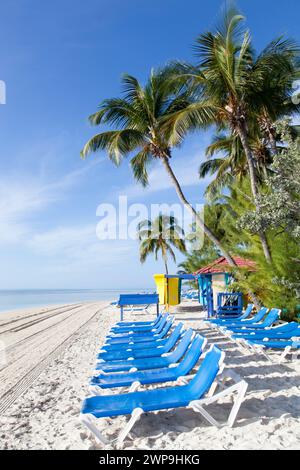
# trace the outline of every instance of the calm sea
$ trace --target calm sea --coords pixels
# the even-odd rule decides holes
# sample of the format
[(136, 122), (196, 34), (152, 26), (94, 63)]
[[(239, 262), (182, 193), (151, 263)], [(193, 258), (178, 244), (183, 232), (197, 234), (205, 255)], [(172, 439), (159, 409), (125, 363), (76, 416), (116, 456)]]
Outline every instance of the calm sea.
[(33, 307), (45, 306), (52, 304), (61, 304), (78, 303), (88, 301), (117, 300), (120, 293), (153, 292), (154, 289), (123, 289), (101, 290), (83, 289), (74, 290), (68, 289), (47, 290), (39, 289), (35, 289), (33, 290), (0, 290), (0, 311), (5, 311)]

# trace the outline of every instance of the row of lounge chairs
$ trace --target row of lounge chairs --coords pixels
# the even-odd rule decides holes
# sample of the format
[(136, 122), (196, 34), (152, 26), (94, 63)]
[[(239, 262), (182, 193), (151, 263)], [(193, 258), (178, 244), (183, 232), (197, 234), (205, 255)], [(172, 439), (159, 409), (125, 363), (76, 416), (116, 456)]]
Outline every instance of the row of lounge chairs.
[(281, 310), (276, 308), (269, 309), (263, 306), (256, 314), (251, 316), (254, 306), (250, 303), (244, 312), (241, 316), (233, 318), (218, 319), (210, 319), (205, 321), (205, 324), (216, 329), (221, 333), (236, 343), (242, 352), (247, 353), (261, 353), (272, 362), (274, 356), (269, 354), (270, 350), (282, 351), (280, 355), (275, 355), (276, 361), (281, 362), (291, 353), (297, 356), (300, 349), (300, 324), (296, 322), (282, 322), (280, 319)]
[[(207, 339), (190, 329), (185, 330), (182, 323), (175, 325), (174, 318), (168, 314), (160, 315), (154, 322), (119, 322), (112, 328), (97, 356), (97, 364), (89, 385), (91, 395), (84, 400), (80, 416), (81, 421), (85, 424), (99, 443), (106, 445), (110, 442), (99, 429), (97, 421), (101, 418), (110, 418), (122, 415), (131, 415), (128, 422), (113, 442), (120, 446), (136, 422), (143, 413), (185, 407), (191, 408), (202, 415), (209, 423), (218, 427), (225, 425), (233, 425), (247, 389), (247, 383), (224, 366), (225, 353), (213, 344), (206, 352)], [(206, 406), (228, 396), (233, 396), (233, 403), (230, 403), (228, 422), (220, 424), (207, 410)], [(222, 403), (227, 408), (229, 403)], [(168, 386), (160, 386), (168, 382)]]
[(183, 299), (195, 301), (199, 301), (199, 295), (198, 290), (196, 290), (192, 289), (194, 290), (189, 290), (181, 294), (181, 298)]

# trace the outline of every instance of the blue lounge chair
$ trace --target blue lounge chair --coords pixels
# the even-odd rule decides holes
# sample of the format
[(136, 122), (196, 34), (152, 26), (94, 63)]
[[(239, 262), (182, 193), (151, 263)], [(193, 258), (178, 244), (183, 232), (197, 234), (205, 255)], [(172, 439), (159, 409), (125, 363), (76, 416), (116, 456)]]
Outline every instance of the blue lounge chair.
[(132, 322), (134, 321), (128, 322), (117, 322), (116, 325), (117, 327), (121, 326), (120, 327), (141, 326), (153, 326), (153, 327), (159, 322), (162, 317), (162, 313), (160, 313), (158, 317), (155, 320), (151, 321), (140, 321)]
[[(119, 298), (118, 305), (120, 308), (120, 320), (123, 321), (124, 311), (129, 311), (133, 312), (134, 311), (143, 310), (147, 312), (148, 307), (153, 304), (156, 305), (156, 312), (159, 317), (159, 297), (157, 293), (148, 294), (145, 293), (141, 294), (121, 294)], [(128, 306), (130, 308), (124, 308)]]
[(240, 327), (247, 326), (251, 327), (250, 325), (254, 323), (260, 322), (264, 317), (268, 311), (269, 309), (265, 307), (262, 307), (253, 317), (246, 319), (238, 321), (226, 322), (226, 325), (222, 325), (216, 324), (215, 327), (219, 329), (227, 328), (236, 327)]
[(184, 334), (182, 338), (173, 351), (158, 357), (146, 358), (142, 359), (131, 359), (116, 361), (106, 362), (99, 360), (96, 367), (96, 370), (100, 370), (104, 372), (117, 372), (128, 371), (134, 368), (138, 370), (143, 370), (167, 367), (172, 364), (178, 362), (185, 353), (190, 343), (193, 334), (193, 330), (189, 328)]
[[(119, 387), (131, 387), (141, 383), (142, 385), (167, 382), (175, 381), (180, 377), (189, 374), (195, 366), (199, 359), (207, 343), (207, 339), (199, 335), (195, 335), (190, 346), (181, 362), (173, 367), (167, 367), (156, 369), (152, 369), (144, 371), (139, 371), (124, 373), (101, 374), (93, 377), (90, 382), (90, 389), (95, 394), (100, 394), (102, 389), (105, 389)], [(134, 389), (129, 390), (134, 392)]]
[(298, 337), (294, 337), (288, 340), (284, 339), (271, 339), (265, 338), (264, 340), (258, 339), (248, 340), (240, 339), (240, 342), (242, 342), (246, 348), (255, 353), (260, 353), (264, 355), (272, 363), (272, 359), (270, 355), (266, 353), (266, 349), (283, 350), (280, 356), (276, 358), (278, 362), (282, 362), (289, 353), (293, 353), (295, 351), (299, 351), (300, 347), (300, 341)]
[(116, 395), (94, 396), (84, 400), (81, 411), (80, 418), (101, 444), (105, 445), (109, 442), (102, 434), (97, 427), (97, 419), (131, 414), (131, 418), (116, 440), (117, 444), (121, 444), (129, 433), (133, 426), (143, 413), (174, 408), (188, 407), (199, 413), (211, 424), (219, 427), (222, 425), (214, 419), (203, 407), (224, 398), (225, 397), (237, 393), (235, 400), (227, 421), (227, 425), (232, 426), (234, 422), (247, 389), (247, 383), (243, 380), (226, 388), (224, 386), (220, 392), (215, 393), (216, 388), (214, 384), (218, 385), (217, 378), (218, 374), (222, 371), (225, 353), (213, 345), (207, 354), (194, 377), (189, 381), (184, 377), (180, 381), (183, 385), (129, 393)]
[(227, 334), (232, 335), (232, 333), (240, 333), (238, 332), (250, 333), (254, 330), (261, 330), (271, 326), (274, 323), (279, 320), (281, 310), (273, 307), (262, 322), (257, 323), (253, 323), (246, 325), (235, 327), (237, 326), (223, 327), (222, 328), (222, 333), (224, 328)]
[(156, 334), (159, 334), (165, 325), (169, 316), (168, 314), (165, 314), (159, 322), (154, 328), (149, 330), (145, 329), (137, 330), (131, 330), (125, 331), (118, 333), (114, 331), (111, 331), (107, 338), (118, 339), (120, 339), (132, 336), (143, 336), (145, 337), (150, 336), (150, 337)]
[(162, 317), (161, 317), (159, 321), (154, 323), (154, 324), (132, 325), (133, 324), (126, 326), (121, 325), (117, 325), (111, 328), (111, 332), (117, 334), (127, 334), (130, 332), (138, 332), (136, 333), (145, 332), (150, 332), (158, 326), (160, 321), (161, 321)]
[[(159, 314), (159, 315), (155, 321), (146, 324), (146, 325), (142, 324), (140, 325), (133, 322), (130, 323), (130, 325), (122, 325), (123, 322), (121, 322), (112, 326), (110, 332), (111, 335), (122, 334), (127, 334), (131, 331), (135, 331), (130, 329), (131, 328), (146, 329), (147, 331), (158, 327), (164, 319), (168, 319), (169, 313), (165, 312), (164, 314)], [(127, 331), (122, 331), (125, 330)]]
[(207, 324), (226, 325), (227, 323), (231, 323), (235, 321), (240, 321), (245, 319), (249, 317), (254, 307), (254, 305), (252, 304), (248, 304), (247, 307), (242, 315), (234, 317), (230, 316), (229, 316), (225, 318), (215, 318), (203, 321)]
[(155, 341), (159, 339), (163, 339), (166, 335), (165, 331), (171, 327), (174, 320), (174, 316), (169, 316), (167, 321), (165, 325), (162, 329), (161, 332), (154, 335), (132, 335), (124, 336), (120, 338), (116, 338), (108, 336), (106, 338), (106, 344), (113, 345), (127, 344), (132, 343), (136, 344), (139, 343), (143, 343), (151, 341)]
[(274, 327), (264, 329), (263, 331), (257, 330), (246, 333), (242, 330), (239, 332), (232, 335), (232, 339), (238, 339), (240, 338), (252, 340), (253, 339), (262, 339), (266, 338), (270, 339), (274, 338), (275, 339), (289, 339), (294, 336), (300, 336), (300, 324), (296, 322), (292, 322), (288, 323), (280, 324)]
[(293, 346), (299, 349), (300, 345), (300, 341), (298, 340), (283, 340), (279, 339), (267, 340), (259, 340), (253, 339), (255, 340), (248, 341), (250, 342), (257, 345), (262, 345), (267, 348), (277, 349), (275, 348), (281, 349), (285, 348), (289, 346)]
[(117, 343), (119, 342), (124, 343), (129, 342), (133, 339), (134, 341), (138, 339), (142, 339), (144, 341), (149, 341), (152, 339), (157, 338), (157, 337), (163, 330), (168, 320), (173, 320), (174, 318), (175, 317), (169, 315), (165, 315), (161, 320), (157, 326), (153, 331), (146, 333), (147, 332), (141, 333), (128, 333), (120, 335), (112, 334), (108, 334), (106, 337), (106, 341), (110, 343)]
[(97, 357), (97, 359), (102, 359), (106, 361), (125, 360), (131, 357), (135, 359), (140, 358), (152, 357), (159, 356), (172, 350), (181, 336), (182, 332), (183, 324), (179, 323), (173, 331), (164, 345), (162, 345), (150, 348), (134, 350), (129, 346), (128, 349), (122, 349), (118, 351), (104, 352), (100, 352)]
[(138, 341), (134, 338), (129, 341), (115, 343), (111, 343), (107, 342), (100, 348), (108, 352), (123, 350), (130, 348), (134, 350), (139, 349), (144, 349), (151, 348), (159, 346), (163, 346), (168, 340), (168, 334), (173, 324), (173, 320), (169, 320), (166, 324), (160, 335), (159, 336), (158, 340), (156, 336), (147, 340), (143, 338)]

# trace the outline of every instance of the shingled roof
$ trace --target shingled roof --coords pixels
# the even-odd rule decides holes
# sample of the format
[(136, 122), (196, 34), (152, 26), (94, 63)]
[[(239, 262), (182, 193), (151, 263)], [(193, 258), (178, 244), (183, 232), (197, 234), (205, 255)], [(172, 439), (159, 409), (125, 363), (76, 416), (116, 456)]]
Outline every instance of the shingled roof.
[[(232, 268), (228, 263), (225, 257), (221, 257), (208, 265), (199, 269), (199, 270), (194, 273), (195, 275), (200, 274), (207, 274), (227, 272)], [(256, 265), (254, 261), (242, 258), (243, 257), (234, 256), (233, 258), (237, 266), (241, 268), (245, 268), (249, 271), (255, 271)]]

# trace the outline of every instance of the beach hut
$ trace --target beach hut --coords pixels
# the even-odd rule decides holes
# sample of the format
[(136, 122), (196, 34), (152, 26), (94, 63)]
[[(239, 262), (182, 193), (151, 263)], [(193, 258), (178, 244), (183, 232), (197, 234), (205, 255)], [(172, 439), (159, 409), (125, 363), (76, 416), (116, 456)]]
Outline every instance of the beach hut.
[(181, 303), (181, 286), (183, 280), (195, 280), (196, 276), (193, 274), (178, 274), (174, 275), (160, 274), (155, 274), (154, 279), (156, 284), (157, 292), (159, 296), (159, 303), (163, 305), (171, 306), (175, 306)]
[[(224, 297), (229, 295), (226, 291), (233, 278), (232, 268), (228, 263), (225, 257), (220, 257), (211, 263), (197, 270), (194, 274), (198, 279), (198, 283), (200, 291), (200, 300), (207, 309), (208, 311), (208, 316), (212, 316), (221, 307), (222, 301), (222, 295)], [(255, 262), (251, 260), (235, 256), (233, 258), (236, 264), (239, 268), (243, 268), (248, 271), (255, 271)], [(242, 299), (238, 299), (238, 303), (239, 309), (242, 305)], [(241, 298), (241, 295), (237, 296)]]

